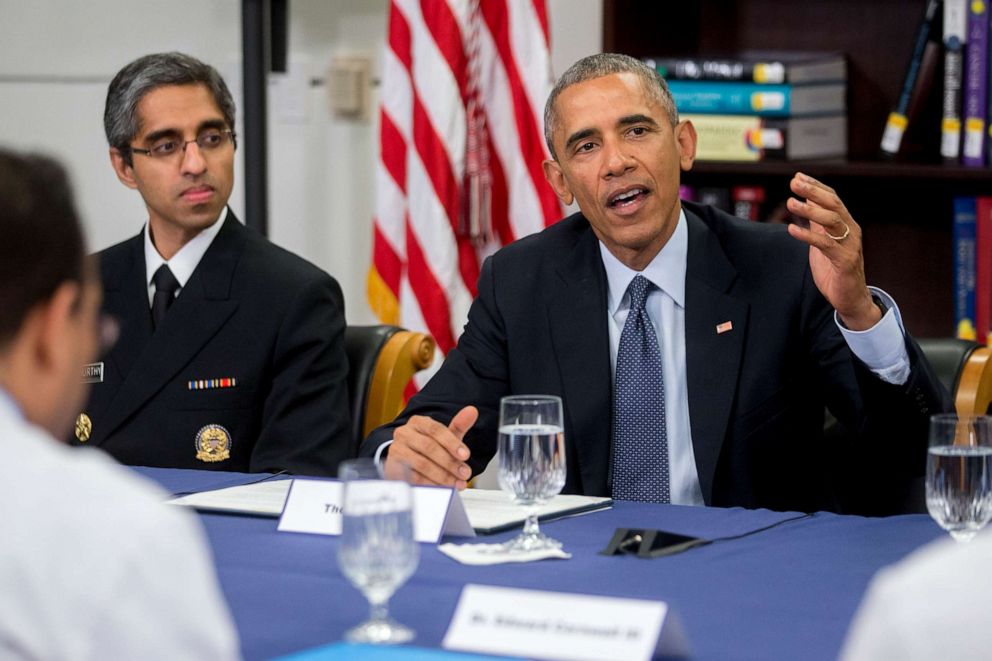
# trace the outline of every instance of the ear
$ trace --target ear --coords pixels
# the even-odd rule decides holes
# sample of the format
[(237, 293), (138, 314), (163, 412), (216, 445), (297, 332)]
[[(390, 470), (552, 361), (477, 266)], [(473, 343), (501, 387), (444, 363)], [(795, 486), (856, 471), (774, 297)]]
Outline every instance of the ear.
[(133, 168), (127, 161), (123, 153), (118, 148), (110, 148), (109, 153), (112, 166), (119, 180), (126, 186), (132, 189), (137, 189), (137, 183), (134, 177)]
[(674, 131), (680, 157), (680, 167), (682, 171), (690, 171), (693, 165), (696, 153), (697, 135), (694, 127), (691, 121), (687, 120), (683, 120), (677, 124)]
[(565, 206), (571, 205), (574, 200), (574, 196), (571, 191), (568, 185), (563, 172), (557, 161), (549, 159), (542, 162), (545, 177), (559, 198)]
[(79, 311), (80, 298), (82, 294), (80, 283), (67, 281), (61, 284), (47, 302), (40, 305), (38, 323), (38, 340), (35, 346), (37, 352), (35, 357), (40, 369), (61, 371), (68, 368), (67, 361), (72, 359), (71, 343), (74, 338), (71, 332), (72, 326)]

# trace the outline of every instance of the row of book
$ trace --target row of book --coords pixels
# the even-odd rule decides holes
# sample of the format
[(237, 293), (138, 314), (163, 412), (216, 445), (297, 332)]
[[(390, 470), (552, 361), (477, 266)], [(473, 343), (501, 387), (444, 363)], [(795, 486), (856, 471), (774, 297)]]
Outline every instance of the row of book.
[(846, 87), (846, 61), (841, 53), (773, 51), (746, 51), (732, 58), (713, 59), (690, 57), (675, 58), (657, 57), (644, 59), (665, 78), (682, 119), (692, 120), (698, 134), (697, 160), (737, 161), (788, 160), (845, 156), (847, 147)]
[(992, 327), (992, 196), (960, 196), (953, 199), (953, 232), (954, 296), (956, 331), (958, 338), (990, 343)]
[(774, 204), (772, 200), (767, 196), (765, 187), (758, 185), (739, 185), (730, 187), (710, 186), (695, 187), (684, 183), (680, 188), (680, 199), (713, 206), (747, 220), (772, 223), (784, 223), (793, 222), (793, 217), (788, 211), (784, 200)]
[[(897, 104), (887, 120), (880, 147), (884, 155), (894, 156), (906, 154), (904, 138), (912, 127), (919, 132), (940, 131), (940, 157), (946, 162), (978, 167), (992, 164), (992, 92), (989, 39), (990, 31), (990, 13), (988, 3), (983, 0), (926, 0), (924, 16), (917, 34), (913, 51)], [(931, 127), (925, 112), (929, 95), (942, 88), (939, 129), (935, 120)], [(922, 122), (925, 126), (910, 126)]]

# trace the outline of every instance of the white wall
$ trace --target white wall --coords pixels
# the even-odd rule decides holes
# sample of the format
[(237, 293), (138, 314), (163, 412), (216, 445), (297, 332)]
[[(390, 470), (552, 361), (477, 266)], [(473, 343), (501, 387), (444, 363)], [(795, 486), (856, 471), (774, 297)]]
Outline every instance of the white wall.
[[(64, 160), (73, 178), (91, 249), (100, 249), (135, 234), (147, 217), (139, 196), (118, 183), (110, 167), (102, 127), (103, 102), (107, 84), (121, 66), (142, 54), (177, 49), (209, 62), (221, 70), (240, 105), (240, 4), (239, 0), (0, 0), (0, 145), (43, 150)], [(371, 255), (371, 226), (377, 141), (376, 112), (367, 120), (336, 120), (330, 116), (327, 86), (291, 85), (293, 80), (323, 79), (333, 55), (366, 54), (372, 57), (377, 78), (389, 0), (290, 0), (290, 80), (272, 80), (269, 113), (270, 238), (334, 274), (346, 292), (348, 323), (374, 323), (365, 299), (364, 282)], [(602, 11), (600, 0), (549, 0), (553, 65), (557, 74), (578, 58), (601, 49)], [(236, 214), (244, 216), (243, 164), (239, 153), (231, 205)]]

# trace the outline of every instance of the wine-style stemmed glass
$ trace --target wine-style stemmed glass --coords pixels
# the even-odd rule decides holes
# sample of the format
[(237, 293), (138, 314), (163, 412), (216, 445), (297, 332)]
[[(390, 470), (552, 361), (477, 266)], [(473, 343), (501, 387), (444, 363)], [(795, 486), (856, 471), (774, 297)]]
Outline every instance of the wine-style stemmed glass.
[(927, 507), (931, 517), (955, 539), (961, 542), (968, 541), (992, 519), (992, 416), (960, 416), (953, 414), (940, 414), (931, 417), (926, 478), (926, 495)]
[(342, 510), (342, 532), (338, 547), (338, 563), (344, 575), (368, 600), (370, 607), (369, 619), (346, 632), (345, 636), (348, 641), (372, 643), (401, 643), (411, 640), (415, 635), (413, 630), (390, 619), (388, 615), (388, 600), (413, 573), (418, 563), (419, 549), (413, 533), (413, 499), (408, 470), (404, 476), (402, 466), (390, 464), (390, 474), (385, 474), (378, 464), (369, 458), (342, 462), (338, 475), (343, 483)]
[(560, 397), (541, 395), (521, 395), (501, 398), (498, 449), (499, 463), (498, 480), (502, 490), (510, 494), (514, 502), (527, 508), (527, 515), (523, 530), (517, 537), (503, 545), (504, 551), (531, 550), (542, 550), (561, 547), (561, 543), (540, 533), (537, 517), (538, 508), (560, 492), (565, 483), (566, 465), (563, 424), (562, 403)]

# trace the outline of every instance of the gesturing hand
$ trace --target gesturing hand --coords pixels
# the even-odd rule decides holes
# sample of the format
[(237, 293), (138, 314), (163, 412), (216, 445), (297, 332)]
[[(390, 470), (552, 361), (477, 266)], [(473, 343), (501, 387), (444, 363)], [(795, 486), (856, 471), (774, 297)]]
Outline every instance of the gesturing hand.
[(862, 246), (862, 231), (834, 190), (808, 175), (797, 173), (790, 182), (790, 189), (798, 196), (805, 198), (805, 202), (795, 198), (788, 199), (788, 208), (794, 215), (809, 220), (809, 230), (790, 223), (788, 230), (791, 236), (810, 245), (809, 259), (812, 275), (817, 288), (838, 313), (844, 324), (851, 330), (865, 330), (875, 325), (881, 318), (881, 311), (873, 302), (866, 284)]

